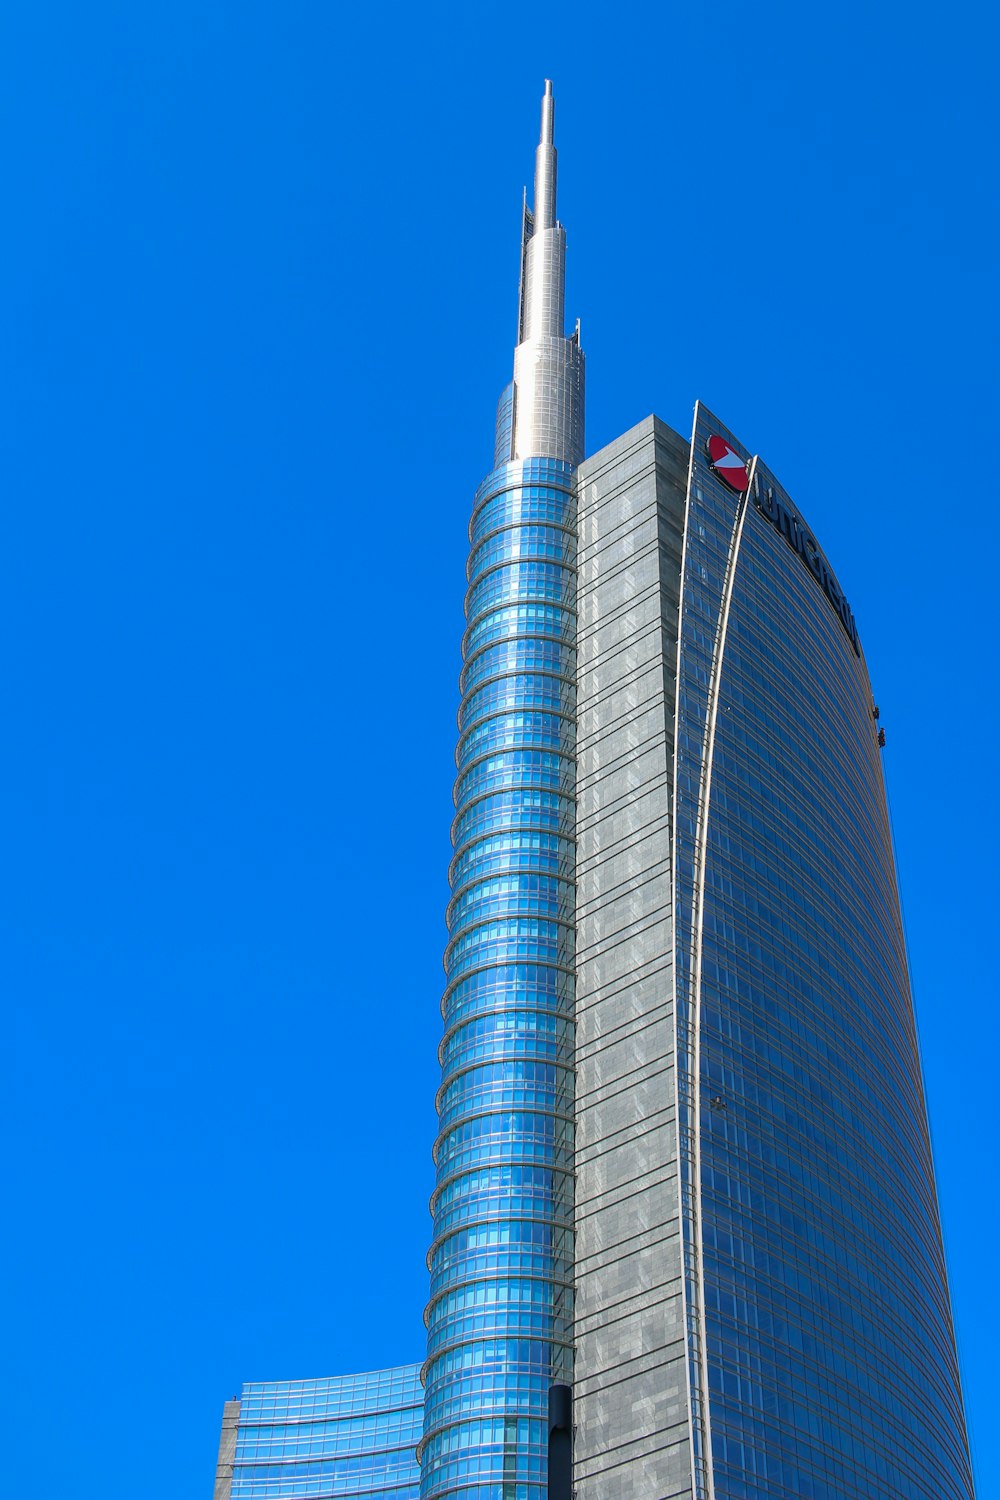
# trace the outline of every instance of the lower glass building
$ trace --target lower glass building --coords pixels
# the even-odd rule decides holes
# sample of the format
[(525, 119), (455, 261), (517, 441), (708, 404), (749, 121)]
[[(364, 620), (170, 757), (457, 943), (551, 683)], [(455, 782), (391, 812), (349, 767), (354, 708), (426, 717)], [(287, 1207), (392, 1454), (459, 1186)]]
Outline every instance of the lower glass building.
[(473, 498), (463, 651), (430, 1268), (424, 1365), (338, 1380), (247, 1386), (226, 1413), (215, 1500), (297, 1500), (357, 1496), (434, 1500), (804, 1500), (972, 1500), (973, 1489), (873, 697), (854, 616), (820, 543), (773, 473), (702, 405), (686, 438), (652, 417), (584, 461), (583, 360), (577, 331), (564, 337), (564, 231), (555, 217), (554, 105), (546, 86), (531, 213), (525, 207), (515, 376), (498, 403), (493, 468)]
[(353, 1497), (357, 1500), (415, 1500), (419, 1492), (415, 1449), (422, 1426), (422, 1391), (417, 1364), (359, 1375), (326, 1379), (244, 1384), (240, 1397), (226, 1404), (214, 1500), (329, 1500), (333, 1497)]

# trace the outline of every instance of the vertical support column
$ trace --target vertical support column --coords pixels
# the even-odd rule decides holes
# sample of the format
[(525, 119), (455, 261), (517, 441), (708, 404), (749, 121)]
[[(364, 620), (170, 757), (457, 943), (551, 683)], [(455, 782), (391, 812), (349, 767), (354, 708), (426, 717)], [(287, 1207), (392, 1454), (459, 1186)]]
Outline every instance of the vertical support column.
[(213, 1493), (213, 1500), (230, 1500), (241, 1404), (239, 1398), (225, 1402), (224, 1408), (215, 1482)]
[(572, 1388), (567, 1385), (553, 1385), (549, 1391), (548, 1485), (547, 1500), (572, 1500)]

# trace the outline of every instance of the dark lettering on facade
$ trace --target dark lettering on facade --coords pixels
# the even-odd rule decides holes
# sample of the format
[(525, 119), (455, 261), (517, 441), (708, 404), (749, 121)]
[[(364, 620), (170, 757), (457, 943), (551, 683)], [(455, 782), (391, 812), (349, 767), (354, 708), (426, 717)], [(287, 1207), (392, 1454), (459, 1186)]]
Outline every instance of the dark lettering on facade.
[(777, 522), (776, 502), (773, 490), (770, 486), (762, 495), (758, 484), (755, 480), (755, 499), (758, 507), (767, 518), (773, 522)]
[(821, 585), (839, 617), (856, 653), (860, 656), (860, 646), (854, 617), (845, 598), (816, 541), (799, 517), (778, 498), (772, 486), (761, 487), (759, 480), (754, 478), (754, 499), (758, 510), (785, 538), (789, 546), (798, 553), (806, 566)]

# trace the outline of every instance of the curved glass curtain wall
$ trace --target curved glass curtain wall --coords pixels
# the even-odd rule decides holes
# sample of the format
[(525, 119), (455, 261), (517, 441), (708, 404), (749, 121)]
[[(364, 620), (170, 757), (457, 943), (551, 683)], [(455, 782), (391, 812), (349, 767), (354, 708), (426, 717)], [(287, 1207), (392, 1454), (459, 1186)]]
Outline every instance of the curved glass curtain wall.
[(505, 463), (491, 474), (477, 492), (471, 525), (453, 839), (440, 1093), (427, 1328), (424, 1437), (419, 1449), (423, 1500), (460, 1492), (464, 1500), (544, 1500), (549, 1385), (572, 1379), (572, 1019), (574, 944), (574, 873), (576, 542), (571, 465), (547, 458)]
[[(682, 937), (677, 949), (686, 1257), (696, 1414), (707, 1396), (712, 1454), (699, 1447), (698, 1494), (707, 1495), (709, 1459), (716, 1500), (970, 1500), (972, 1486), (885, 800), (867, 674), (822, 588), (776, 528), (747, 501), (712, 721), (712, 669), (727, 563), (740, 503), (702, 458), (709, 433), (733, 436), (700, 408), (688, 515), (678, 703), (677, 895)], [(704, 832), (699, 840), (703, 755), (711, 739), (711, 784)], [(695, 891), (704, 883), (699, 982)], [(791, 506), (775, 480), (758, 464), (757, 476)]]
[(245, 1384), (242, 1388), (231, 1485), (231, 1500), (297, 1500), (349, 1495), (361, 1500), (417, 1500), (420, 1479), (413, 1451), (421, 1429), (422, 1403), (418, 1365), (327, 1379)]

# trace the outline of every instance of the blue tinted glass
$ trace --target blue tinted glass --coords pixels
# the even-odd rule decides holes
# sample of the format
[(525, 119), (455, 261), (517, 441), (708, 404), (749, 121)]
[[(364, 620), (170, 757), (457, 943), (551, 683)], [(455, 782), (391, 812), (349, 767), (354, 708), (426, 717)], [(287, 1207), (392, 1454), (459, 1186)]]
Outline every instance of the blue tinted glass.
[(752, 497), (776, 495), (788, 516), (796, 509), (760, 463), (746, 501), (712, 473), (703, 457), (710, 434), (730, 435), (702, 409), (696, 433), (686, 543), (677, 728), (678, 1059), (692, 1384), (707, 1423), (695, 1423), (699, 1492), (705, 1494), (708, 1441), (717, 1500), (772, 1500), (804, 1496), (858, 1500), (958, 1500), (972, 1491), (871, 689), (861, 658), (812, 549), (778, 528)]
[(425, 1435), (421, 1446), (422, 1494), (544, 1500), (549, 1384), (571, 1379), (572, 1299), (572, 1008), (574, 951), (575, 517), (568, 465), (534, 459), (495, 470), (478, 492), (472, 524), (456, 800), (442, 1061), (428, 1326)]
[(320, 1380), (244, 1385), (241, 1395), (231, 1490), (232, 1500), (334, 1500), (350, 1496), (362, 1500), (415, 1500), (420, 1491), (416, 1449), (422, 1427), (423, 1405), (419, 1366), (412, 1365), (360, 1375)]

